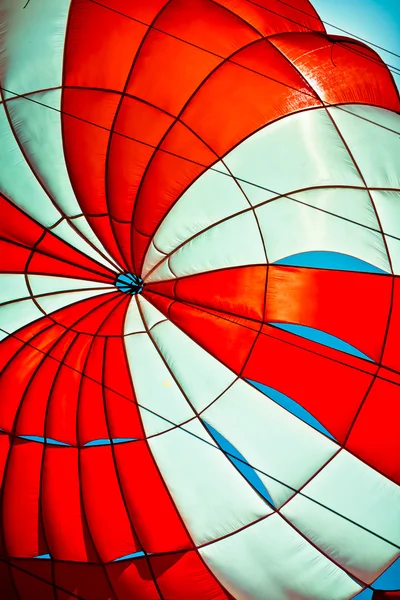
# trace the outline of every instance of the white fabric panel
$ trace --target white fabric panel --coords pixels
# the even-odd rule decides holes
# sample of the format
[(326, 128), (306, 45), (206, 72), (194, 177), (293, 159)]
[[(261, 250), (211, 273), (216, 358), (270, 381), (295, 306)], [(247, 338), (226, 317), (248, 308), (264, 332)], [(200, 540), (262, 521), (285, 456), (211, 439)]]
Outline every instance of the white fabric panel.
[(380, 218), (382, 228), (385, 233), (396, 237), (400, 236), (400, 191), (371, 190), (371, 195)]
[[(261, 237), (254, 214), (251, 211), (231, 218), (216, 225), (210, 229), (200, 234), (170, 256), (170, 265), (173, 272), (177, 277), (215, 270), (233, 266), (239, 266), (251, 264), (266, 264), (266, 259)], [(158, 267), (148, 278), (149, 283), (156, 280), (160, 277)]]
[[(310, 251), (329, 251), (347, 254), (367, 262), (385, 271), (390, 272), (390, 267), (381, 233), (366, 228), (337, 218), (328, 214), (300, 204), (286, 198), (281, 198), (256, 209), (266, 246), (269, 261), (273, 262), (294, 254)], [(283, 227), (277, 227), (276, 223), (281, 223)]]
[[(379, 215), (383, 231), (387, 234), (385, 237), (391, 260), (394, 275), (400, 275), (400, 192), (394, 191), (372, 190), (371, 193), (373, 200)], [(397, 156), (398, 163), (400, 160)]]
[(0, 304), (21, 298), (25, 298), (30, 297), (29, 291), (27, 287), (25, 278), (24, 274), (5, 274), (0, 274)]
[(149, 246), (143, 265), (141, 276), (143, 279), (148, 273), (152, 269), (165, 258), (166, 255), (158, 251), (155, 247), (153, 241), (152, 241)]
[(133, 296), (130, 301), (129, 304), (125, 319), (124, 330), (124, 335), (128, 335), (146, 331), (136, 300), (136, 296)]
[(82, 233), (82, 235), (73, 229), (70, 223), (64, 220), (52, 230), (53, 233), (75, 248), (79, 250), (92, 259), (109, 269), (116, 271), (115, 262), (111, 259), (106, 251), (103, 252), (103, 248), (101, 244), (93, 233), (89, 225), (85, 229), (87, 234), (91, 234), (87, 238), (90, 242), (104, 254), (105, 258), (81, 236), (85, 235), (79, 228), (78, 218), (70, 222)]
[[(224, 160), (234, 176), (270, 190), (275, 194), (286, 194), (295, 190), (322, 185), (363, 185), (362, 180), (350, 160), (346, 149), (324, 109), (314, 109), (291, 115), (269, 125), (252, 135), (229, 153)], [(252, 188), (247, 188), (249, 200), (253, 203), (260, 202), (260, 191), (253, 187), (254, 198), (251, 193)]]
[(139, 304), (141, 312), (142, 312), (142, 316), (146, 324), (148, 329), (152, 329), (156, 324), (166, 320), (166, 317), (156, 308), (149, 302), (141, 296), (137, 296), (137, 300)]
[[(208, 170), (190, 186), (166, 216), (155, 235), (155, 245), (162, 252), (169, 253), (191, 237), (217, 222), (249, 207), (246, 197), (231, 177), (212, 170)], [(143, 273), (147, 274), (152, 262), (150, 254), (146, 259)], [(218, 163), (212, 168), (225, 170), (223, 163)]]
[[(382, 108), (362, 105), (347, 105), (343, 107), (333, 107), (328, 109), (345, 140), (366, 182), (367, 186), (371, 187), (400, 188), (400, 171), (399, 167), (400, 145), (400, 115)], [(397, 134), (387, 129), (394, 130)]]
[[(395, 484), (343, 449), (302, 491), (306, 495), (397, 545), (400, 545), (400, 488)], [(397, 548), (306, 498), (297, 495), (282, 509), (282, 513), (311, 540), (338, 562), (365, 582), (371, 583), (400, 552)]]
[(255, 206), (280, 196), (280, 194), (276, 194), (269, 191), (262, 187), (258, 186), (251, 182), (245, 182), (240, 179), (237, 179), (238, 182), (252, 206)]
[[(72, 188), (65, 163), (62, 139), (60, 110), (61, 106), (61, 90), (53, 90), (48, 92), (38, 93), (35, 97), (35, 103), (22, 98), (14, 100), (7, 105), (10, 116), (17, 135), (32, 169), (37, 175), (55, 204), (69, 217), (80, 214), (81, 210)], [(108, 262), (74, 230), (69, 223), (63, 221), (52, 231), (58, 236), (97, 261), (110, 268), (115, 268), (111, 258)], [(91, 234), (89, 238), (97, 238), (87, 223), (87, 234)], [(101, 250), (102, 246), (98, 240), (91, 241)], [(52, 106), (55, 110), (51, 110), (46, 106)], [(39, 216), (38, 221), (45, 225)], [(48, 202), (52, 204), (49, 197)]]
[[(0, 16), (1, 31), (0, 40), (0, 76), (3, 86), (18, 94), (24, 94), (35, 90), (60, 86), (62, 82), (62, 66), (66, 24), (70, 0), (49, 0), (31, 1), (26, 9), (22, 9), (25, 3), (21, 0), (2, 0)], [(11, 93), (7, 97), (14, 97)]]
[(173, 279), (175, 279), (175, 275), (172, 271), (169, 266), (169, 258), (161, 262), (156, 268), (145, 277), (144, 276), (144, 281), (147, 282), (163, 281)]
[(169, 367), (197, 412), (201, 411), (218, 397), (236, 379), (236, 375), (208, 353), (177, 327), (169, 321), (164, 321), (152, 330), (152, 336)]
[(0, 328), (4, 330), (8, 333), (12, 333), (25, 326), (44, 316), (31, 299), (27, 299), (0, 306)]
[(32, 292), (34, 296), (50, 293), (65, 291), (70, 291), (83, 289), (88, 290), (98, 290), (115, 291), (115, 287), (109, 284), (90, 280), (76, 279), (66, 277), (52, 276), (36, 275), (29, 274), (28, 277)]
[(50, 227), (61, 218), (60, 214), (50, 201), (47, 195), (40, 185), (27, 163), (16, 141), (13, 133), (9, 125), (3, 105), (0, 105), (0, 137), (1, 141), (0, 148), (0, 191), (15, 204), (21, 208), (28, 214), (46, 227)]
[[(51, 196), (64, 213), (70, 216), (76, 215), (82, 212), (72, 189), (65, 162), (62, 141), (60, 108), (61, 110), (61, 89), (36, 94), (33, 102), (20, 97), (7, 104), (9, 114), (30, 163)], [(47, 107), (51, 106), (54, 110)]]
[(202, 418), (228, 440), (244, 457), (250, 465), (288, 485), (282, 485), (257, 471), (276, 505), (281, 505), (295, 492), (290, 488), (299, 489), (338, 449), (338, 445), (278, 405), (261, 392), (242, 380), (238, 380), (209, 408), (202, 414)]
[[(103, 245), (99, 240), (91, 227), (84, 216), (74, 217), (71, 222), (81, 234), (97, 248), (108, 260), (108, 262), (103, 262), (103, 259), (96, 254), (95, 253), (95, 258), (98, 262), (102, 262), (108, 267), (113, 269), (113, 264), (116, 270), (120, 271), (120, 268), (116, 262), (107, 251)], [(90, 251), (85, 252), (90, 256), (93, 251), (89, 245)], [(70, 240), (67, 238), (63, 238), (67, 241)], [(77, 245), (77, 247), (81, 247)]]
[(190, 423), (149, 440), (150, 447), (181, 516), (187, 526), (192, 538), (197, 545), (213, 540), (230, 533), (247, 524), (270, 513), (271, 509), (258, 496), (220, 450), (215, 448), (215, 443), (197, 419)]
[[(31, 99), (16, 98), (15, 94), (22, 95), (34, 91), (61, 86), (65, 35), (70, 0), (47, 0), (33, 1), (23, 10), (24, 2), (15, 0), (3, 0), (0, 10), (0, 78), (4, 87), (14, 93), (4, 92), (4, 97), (12, 99), (7, 105), (11, 120), (29, 161), (57, 205), (69, 216), (80, 214), (81, 210), (71, 186), (65, 163), (61, 131), (61, 90), (57, 89), (35, 94)], [(4, 107), (1, 107), (0, 134), (2, 141), (0, 149), (0, 189), (13, 201), (46, 227), (53, 225), (60, 216), (30, 170), (28, 165), (22, 165), (24, 160), (4, 122)], [(101, 251), (110, 258), (84, 218), (83, 234)], [(64, 223), (58, 234), (62, 239), (71, 242), (72, 230), (68, 232)], [(107, 263), (86, 244), (85, 252), (103, 264)], [(77, 235), (72, 243), (77, 242)]]
[(392, 263), (393, 273), (396, 275), (400, 275), (400, 240), (389, 236), (385, 236), (386, 241), (388, 246), (388, 248)]
[[(110, 294), (110, 289), (95, 289), (95, 290), (68, 292), (39, 297), (36, 300), (46, 314), (50, 314), (60, 309), (70, 305), (87, 299), (92, 297), (106, 294)], [(111, 293), (115, 293), (115, 290), (111, 289)]]
[[(295, 194), (290, 194), (290, 198), (336, 215), (376, 230), (380, 230), (374, 209), (372, 205), (368, 191), (364, 189), (336, 188), (325, 188), (308, 190)], [(341, 224), (339, 220), (338, 227)]]
[(222, 585), (238, 600), (347, 600), (362, 589), (355, 581), (321, 554), (278, 515), (274, 514), (244, 530), (200, 549), (200, 554)]
[(149, 436), (168, 430), (175, 424), (179, 424), (194, 417), (194, 413), (159, 354), (148, 334), (144, 333), (125, 337), (125, 343), (131, 375), (135, 390), (136, 398), (139, 405), (145, 433)]

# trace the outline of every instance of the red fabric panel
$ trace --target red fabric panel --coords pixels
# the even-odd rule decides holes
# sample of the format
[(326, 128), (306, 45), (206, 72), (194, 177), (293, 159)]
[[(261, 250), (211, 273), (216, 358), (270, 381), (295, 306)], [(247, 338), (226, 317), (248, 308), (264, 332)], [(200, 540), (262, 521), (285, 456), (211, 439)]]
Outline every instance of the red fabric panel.
[(119, 444), (115, 446), (115, 455), (128, 508), (135, 528), (146, 552), (165, 552), (192, 547), (192, 544), (158, 471), (146, 441), (135, 441), (137, 442)]
[(265, 321), (300, 324), (318, 329), (340, 338), (358, 349), (376, 361), (380, 360), (390, 306), (392, 286), (392, 277), (360, 273), (271, 265), (269, 271)]
[(7, 459), (10, 446), (10, 439), (9, 435), (4, 433), (0, 433), (0, 490), (2, 484), (4, 471)]
[(81, 374), (62, 364), (61, 364), (56, 377), (49, 401), (47, 416), (46, 436), (59, 441), (76, 446), (76, 416)]
[(313, 33), (303, 33), (299, 34), (285, 34), (276, 36), (270, 40), (296, 67), (324, 101), (331, 104), (342, 103), (359, 103), (376, 105), (396, 111), (400, 110), (400, 101), (390, 72), (377, 53), (362, 43), (355, 40), (333, 36), (329, 38)]
[(225, 58), (240, 48), (261, 37), (248, 23), (223, 6), (209, 0), (172, 0), (158, 19), (156, 26), (163, 32), (185, 41), (181, 43), (183, 49), (186, 44), (193, 44), (208, 53), (216, 54), (220, 57)]
[(105, 420), (103, 377), (104, 353), (104, 338), (98, 338), (91, 339), (90, 348), (84, 365), (78, 404), (77, 422), (78, 430), (78, 439), (79, 445), (83, 445), (90, 441), (101, 439), (107, 439), (109, 436), (106, 419)]
[[(179, 326), (187, 334), (209, 352), (237, 373), (240, 373), (248, 357), (250, 351), (258, 334), (257, 330), (251, 329), (247, 326), (247, 322), (243, 319), (235, 318), (230, 320), (227, 315), (217, 315), (175, 302), (171, 307), (169, 315), (172, 322)], [(159, 306), (154, 300), (154, 305)], [(257, 329), (261, 326), (257, 325)]]
[(78, 440), (80, 445), (83, 445), (90, 441), (98, 439), (105, 439), (109, 438), (104, 409), (103, 387), (101, 383), (97, 383), (84, 376), (81, 383), (81, 390), (78, 407)]
[(139, 21), (148, 25), (151, 25), (153, 21), (168, 2), (168, 0), (149, 0), (145, 3), (132, 3), (131, 0), (102, 0), (101, 3), (103, 7), (107, 7), (120, 12), (127, 17)]
[(114, 307), (109, 309), (110, 311), (109, 315), (102, 325), (98, 331), (98, 335), (109, 336), (121, 336), (123, 333), (126, 314), (131, 298), (128, 294), (124, 297), (119, 296), (119, 301)]
[[(267, 266), (246, 266), (215, 271), (179, 279), (176, 284), (176, 297), (180, 300), (202, 306), (206, 306), (221, 311), (260, 321), (263, 319)], [(156, 291), (157, 283), (152, 287)]]
[[(120, 98), (120, 94), (89, 90), (68, 89), (64, 89), (62, 102), (64, 142), (65, 152), (70, 178), (81, 207), (84, 213), (97, 215), (108, 212), (108, 207), (104, 179), (107, 150), (109, 141), (110, 131)], [(108, 216), (102, 221), (88, 217), (89, 222), (107, 250), (120, 264), (125, 265), (115, 240)], [(97, 152), (92, 152), (95, 147)]]
[(76, 342), (72, 345), (64, 360), (64, 364), (69, 366), (76, 371), (81, 372), (83, 370), (87, 355), (89, 351), (92, 340), (92, 336), (84, 334), (78, 334)]
[[(243, 377), (265, 384), (285, 394), (297, 402), (312, 414), (339, 442), (343, 442), (357, 411), (378, 367), (363, 360), (345, 356), (340, 352), (324, 348), (322, 349), (325, 356), (317, 354), (322, 348), (318, 344), (297, 338), (291, 335), (264, 325), (263, 331), (257, 340), (250, 358), (243, 372)], [(349, 365), (356, 365), (371, 371), (365, 373)], [(349, 366), (336, 362), (345, 359)], [(331, 361), (328, 357), (335, 358)]]
[(16, 245), (7, 241), (0, 240), (0, 269), (2, 273), (21, 273), (25, 272), (26, 265), (31, 253), (30, 249)]
[(382, 360), (382, 364), (400, 373), (399, 331), (400, 333), (400, 278), (395, 276), (394, 280), (393, 297), (393, 301), (391, 314), (387, 337), (385, 347), (384, 354)]
[(349, 450), (373, 467), (396, 482), (400, 484), (400, 438), (399, 433), (400, 411), (400, 386), (380, 379), (376, 379), (361, 408), (346, 445)]
[(45, 416), (51, 389), (59, 368), (59, 363), (55, 360), (51, 358), (42, 356), (43, 359), (26, 390), (21, 405), (16, 426), (16, 435), (32, 435), (44, 437)]
[(169, 311), (170, 307), (174, 304), (174, 300), (168, 298), (159, 294), (154, 294), (146, 289), (145, 287), (142, 295), (159, 309), (163, 314), (169, 318)]
[(50, 348), (48, 352), (50, 356), (56, 360), (58, 368), (60, 365), (59, 363), (67, 359), (70, 350), (73, 348), (78, 336), (76, 332), (70, 331), (64, 329), (61, 335), (57, 339), (56, 343)]
[(3, 370), (0, 377), (0, 396), (3, 400), (0, 403), (0, 429), (7, 431), (11, 431), (17, 411), (26, 389), (37, 368), (44, 359), (45, 353), (54, 342), (54, 338), (45, 331), (36, 336), (33, 341), (34, 347), (26, 345), (18, 352), (14, 356)]
[(142, 550), (131, 529), (130, 524), (125, 508), (113, 460), (112, 450), (110, 446), (94, 446), (81, 449), (81, 482), (84, 505), (90, 531), (96, 547), (103, 561), (110, 561), (125, 555)]
[(44, 444), (22, 440), (14, 439), (9, 458), (3, 485), (3, 504), (2, 509), (4, 538), (8, 555), (16, 557), (36, 556), (48, 552), (39, 536), (39, 525), (40, 513), (39, 502), (41, 469)]
[(55, 584), (65, 590), (72, 592), (69, 594), (61, 591), (57, 591), (57, 600), (76, 600), (76, 597), (86, 600), (115, 600), (115, 597), (110, 587), (103, 568), (97, 565), (89, 565), (85, 564), (56, 562), (54, 567), (55, 575)]
[[(130, 3), (126, 2), (108, 2), (109, 6), (116, 10), (110, 10), (89, 0), (73, 0), (70, 11), (65, 54), (64, 85), (73, 86), (99, 88), (122, 91), (129, 73), (133, 58), (148, 28), (143, 24), (128, 18), (122, 14), (118, 14), (118, 10), (126, 14)], [(103, 0), (100, 4), (108, 5)]]
[(225, 592), (212, 574), (205, 565), (198, 553), (193, 551), (189, 552), (155, 557), (150, 558), (152, 566), (164, 600), (202, 600), (206, 598), (214, 600), (225, 600), (230, 597)]
[[(107, 212), (107, 203), (104, 185), (104, 172), (108, 141), (112, 124), (120, 99), (120, 94), (113, 92), (108, 93), (96, 90), (72, 89), (66, 88), (63, 93), (63, 117), (65, 152), (70, 176), (81, 207), (85, 213), (96, 214)], [(95, 147), (97, 152), (92, 152)]]
[(173, 115), (177, 115), (187, 100), (207, 75), (220, 63), (222, 59), (153, 29), (147, 37), (142, 50), (137, 59), (127, 89), (127, 93), (142, 99)]
[(4, 595), (5, 600), (21, 600), (17, 595), (12, 575), (18, 576), (18, 572), (13, 568), (11, 572), (7, 563), (0, 561), (0, 578), (2, 594)]
[[(107, 565), (106, 570), (118, 600), (132, 600), (135, 598), (142, 600), (160, 600), (160, 596), (154, 584), (152, 575), (149, 568), (148, 563), (144, 557), (132, 560), (119, 562)], [(92, 600), (98, 600), (97, 598)]]
[[(102, 305), (109, 305), (117, 300), (121, 295), (111, 290), (111, 292), (97, 296), (94, 296), (80, 301), (64, 307), (50, 314), (51, 315), (51, 319), (67, 328), (83, 329), (83, 324), (86, 323), (88, 329), (93, 329), (93, 323), (90, 324), (90, 318), (94, 311), (104, 306)], [(102, 322), (99, 320), (97, 326)], [(76, 325), (80, 322), (80, 326)], [(88, 326), (88, 321), (91, 327)]]
[(44, 463), (42, 489), (42, 502), (44, 526), (46, 537), (52, 557), (57, 560), (90, 561), (96, 561), (97, 557), (87, 527), (81, 501), (79, 478), (79, 459), (78, 450), (74, 448), (57, 447), (48, 445), (46, 449)]
[[(11, 562), (15, 585), (21, 600), (56, 600), (52, 579), (51, 566), (50, 561), (46, 560), (20, 560)], [(4, 600), (9, 600), (8, 597), (4, 597)]]
[(308, 0), (298, 0), (288, 3), (284, 3), (279, 0), (258, 0), (254, 2), (245, 2), (234, 0), (215, 0), (220, 4), (226, 7), (237, 14), (261, 32), (263, 36), (273, 35), (282, 32), (308, 31), (310, 29), (317, 31), (324, 31), (324, 27), (312, 5)]
[(43, 230), (44, 229), (14, 205), (5, 197), (0, 194), (1, 213), (2, 217), (0, 220), (0, 236), (11, 241), (31, 247), (35, 244), (42, 234)]
[(132, 382), (123, 342), (121, 339), (115, 338), (107, 340), (106, 359), (109, 364), (106, 367), (104, 373), (106, 385), (111, 383), (111, 376), (112, 378), (112, 388), (115, 392), (133, 400), (135, 399), (132, 386)]
[[(311, 88), (284, 57), (268, 41), (260, 40), (238, 52), (229, 62), (225, 62), (202, 86), (188, 105), (182, 116), (182, 120), (188, 125), (221, 156), (247, 136), (273, 120), (302, 109), (316, 106), (320, 104)], [(222, 101), (229, 95), (229, 102)]]
[[(47, 232), (42, 240), (37, 246), (37, 251), (48, 255), (48, 260), (53, 259), (58, 259), (63, 262), (62, 268), (60, 274), (65, 276), (65, 262), (69, 262), (77, 267), (86, 271), (86, 276), (77, 274), (76, 277), (80, 277), (90, 279), (94, 279), (97, 281), (104, 281), (108, 283), (113, 280), (115, 276), (113, 272), (103, 266), (81, 252), (72, 247), (60, 239), (50, 232)], [(45, 274), (52, 274), (59, 273), (51, 267), (48, 271), (41, 271)], [(29, 271), (32, 273), (36, 272), (31, 263)], [(96, 273), (95, 278), (91, 273)], [(36, 252), (33, 259), (32, 263), (36, 255)]]
[(134, 222), (135, 226), (141, 234), (152, 235), (157, 226), (176, 200), (199, 175), (203, 172), (205, 167), (217, 161), (218, 157), (196, 136), (182, 124), (177, 123), (171, 130), (161, 145), (161, 149), (154, 155), (142, 184), (140, 194), (137, 200)]
[[(149, 292), (151, 293), (153, 292), (175, 299), (176, 297), (176, 287), (179, 279), (173, 279), (171, 280), (147, 283), (143, 293), (145, 294)], [(179, 281), (184, 282), (186, 278), (181, 278)], [(183, 282), (183, 288), (185, 285)], [(203, 275), (202, 273), (198, 276)]]
[(399, 600), (400, 598), (400, 590), (396, 591), (382, 591), (378, 590), (373, 592), (373, 600)]
[(267, 266), (243, 266), (202, 273), (169, 281), (157, 282), (146, 284), (146, 293), (152, 292), (202, 307), (208, 307), (220, 311), (260, 321), (263, 319)]
[(99, 301), (102, 298), (101, 304), (95, 308), (89, 313), (78, 321), (74, 326), (74, 330), (93, 335), (97, 333), (102, 324), (106, 322), (109, 317), (124, 299), (118, 291), (112, 291), (99, 297)]
[[(81, 378), (81, 374), (78, 369), (72, 367), (63, 363), (68, 356), (75, 348), (82, 351), (86, 355), (88, 348), (88, 341), (86, 336), (78, 336), (73, 343), (72, 347), (62, 348), (66, 351), (66, 355), (57, 358), (61, 361), (52, 387), (48, 406), (46, 428), (46, 436), (56, 440), (72, 445), (76, 445), (77, 441), (76, 437), (77, 433), (76, 417)], [(62, 345), (63, 340), (61, 339), (60, 344)]]
[(120, 338), (108, 338), (106, 345), (104, 363), (103, 380), (104, 386), (104, 399), (106, 408), (108, 425), (110, 432), (111, 438), (142, 438), (144, 434), (138, 409), (132, 387), (129, 368), (127, 362), (124, 347), (124, 341)]
[(114, 130), (121, 135), (113, 135), (109, 152), (108, 177), (110, 212), (114, 218), (130, 222), (135, 198), (144, 172), (156, 146), (173, 121), (173, 118), (161, 110), (135, 98), (124, 97), (121, 104)]
[[(33, 255), (32, 259), (29, 264), (28, 272), (31, 274), (58, 275), (58, 276), (97, 281), (108, 283), (112, 283), (110, 276), (102, 276), (98, 271), (97, 263), (94, 263), (94, 268), (90, 270), (78, 265), (79, 260), (76, 264), (71, 264), (67, 261), (49, 256), (36, 251)], [(91, 285), (89, 280), (88, 287)], [(86, 261), (82, 260), (83, 264)]]
[[(254, 43), (235, 54), (234, 59), (221, 65), (199, 88), (182, 113), (182, 121), (186, 124), (220, 157), (251, 133), (268, 123), (289, 113), (319, 104), (312, 90), (274, 47), (262, 40)], [(134, 220), (135, 227), (143, 234), (152, 235), (165, 212), (190, 183), (202, 172), (202, 168), (190, 163), (184, 165), (182, 160), (158, 154), (157, 160), (163, 162), (157, 170), (154, 160), (145, 183), (149, 191), (143, 186), (143, 193), (137, 201), (137, 209)], [(134, 237), (135, 260), (136, 268), (140, 265), (144, 255), (143, 251), (138, 249), (136, 238)], [(210, 165), (215, 160), (211, 153), (208, 161), (200, 160), (200, 164)], [(229, 104), (222, 101), (228, 94), (230, 99)], [(178, 179), (175, 172), (179, 172)], [(183, 165), (185, 169), (182, 175)]]

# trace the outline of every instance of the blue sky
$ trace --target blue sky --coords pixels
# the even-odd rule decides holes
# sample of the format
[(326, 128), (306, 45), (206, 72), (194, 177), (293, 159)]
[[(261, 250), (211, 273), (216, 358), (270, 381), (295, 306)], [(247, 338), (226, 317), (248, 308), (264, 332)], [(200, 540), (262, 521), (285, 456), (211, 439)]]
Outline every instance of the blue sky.
[[(400, 55), (400, 0), (310, 0), (319, 14), (322, 20), (337, 26)], [(400, 71), (400, 58), (375, 48), (387, 64), (395, 66)], [(341, 36), (341, 32), (325, 24), (327, 31)], [(394, 74), (398, 86), (400, 89), (400, 75)]]

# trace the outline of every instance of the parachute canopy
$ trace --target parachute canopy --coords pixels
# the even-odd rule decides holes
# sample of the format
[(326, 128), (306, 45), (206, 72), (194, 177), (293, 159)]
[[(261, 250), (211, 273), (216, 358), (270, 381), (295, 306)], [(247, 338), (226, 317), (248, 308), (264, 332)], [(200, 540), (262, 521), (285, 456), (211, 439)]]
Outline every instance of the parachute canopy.
[(395, 598), (400, 585), (400, 445), (399, 441), (400, 371), (400, 101), (390, 70), (373, 50), (356, 40), (329, 35), (308, 0), (29, 0), (2, 0), (0, 10), (0, 365), (0, 596), (5, 600), (331, 600)]

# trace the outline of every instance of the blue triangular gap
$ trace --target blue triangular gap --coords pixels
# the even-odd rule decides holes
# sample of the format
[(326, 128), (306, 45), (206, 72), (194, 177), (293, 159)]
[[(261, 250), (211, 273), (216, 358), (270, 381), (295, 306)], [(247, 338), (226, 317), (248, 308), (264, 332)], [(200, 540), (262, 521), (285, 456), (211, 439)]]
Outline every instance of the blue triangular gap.
[(371, 585), (372, 588), (379, 590), (386, 590), (384, 591), (396, 590), (396, 591), (400, 589), (400, 557), (392, 563)]
[(373, 592), (371, 589), (367, 588), (365, 589), (355, 596), (354, 595), (353, 600), (372, 600), (373, 596)]
[(333, 349), (361, 358), (370, 362), (374, 362), (372, 359), (353, 346), (342, 340), (342, 339), (318, 329), (302, 325), (289, 323), (273, 322), (269, 322), (268, 324), (293, 334)]
[(272, 400), (284, 408), (289, 412), (321, 433), (332, 439), (333, 441), (337, 442), (333, 435), (309, 412), (293, 399), (273, 388), (252, 380), (247, 380), (250, 384), (266, 395)]
[(143, 551), (139, 551), (131, 554), (125, 555), (121, 557), (114, 559), (114, 561), (112, 562), (117, 562), (132, 559), (139, 558), (145, 556), (145, 554)]
[(257, 473), (240, 452), (221, 434), (203, 419), (203, 422), (210, 434), (221, 449), (226, 455), (229, 460), (233, 463), (243, 476), (259, 493), (272, 507), (275, 507), (274, 503), (271, 497)]
[(369, 273), (388, 274), (387, 272), (367, 262), (352, 256), (342, 253), (326, 251), (310, 251), (296, 254), (286, 257), (277, 261), (272, 264), (281, 265), (316, 268), (332, 270), (355, 271)]
[(102, 438), (100, 439), (90, 440), (84, 444), (84, 447), (99, 446), (104, 446), (113, 444), (117, 444), (135, 441), (137, 440), (134, 438), (111, 438), (113, 439), (106, 438)]
[(50, 445), (69, 446), (71, 445), (51, 438), (46, 438), (38, 436), (30, 435), (20, 435), (19, 438), (44, 444), (45, 442)]

